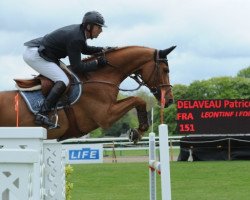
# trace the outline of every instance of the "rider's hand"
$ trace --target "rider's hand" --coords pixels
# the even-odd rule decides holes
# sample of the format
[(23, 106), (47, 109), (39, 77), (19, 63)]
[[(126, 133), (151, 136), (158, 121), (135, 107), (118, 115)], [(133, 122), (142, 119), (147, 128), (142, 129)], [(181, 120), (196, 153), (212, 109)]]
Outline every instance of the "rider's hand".
[(118, 47), (114, 47), (106, 46), (107, 47), (103, 47), (103, 51), (106, 51), (117, 48)]
[(98, 57), (97, 60), (99, 66), (101, 67), (107, 65), (108, 62), (106, 58), (102, 56), (100, 57)]

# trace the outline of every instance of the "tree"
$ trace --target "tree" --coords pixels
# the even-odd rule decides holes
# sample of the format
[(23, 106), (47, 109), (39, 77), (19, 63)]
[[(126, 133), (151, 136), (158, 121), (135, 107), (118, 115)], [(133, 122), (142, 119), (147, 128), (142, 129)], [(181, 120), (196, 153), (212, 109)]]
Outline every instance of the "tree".
[(218, 77), (216, 78), (212, 78), (208, 80), (198, 81), (193, 81), (188, 88), (186, 93), (187, 99), (194, 99), (198, 100), (205, 99), (233, 99), (240, 98), (238, 99), (249, 98), (250, 96), (250, 79), (246, 79), (241, 77)]
[(99, 128), (95, 130), (90, 133), (90, 137), (93, 138), (100, 138), (104, 136), (104, 134), (101, 129), (102, 128)]
[(250, 65), (249, 67), (244, 69), (240, 70), (237, 74), (238, 77), (249, 78), (250, 78)]
[(177, 100), (182, 99), (186, 99), (188, 98), (187, 94), (188, 86), (180, 84), (175, 84), (177, 85), (174, 85), (173, 89), (172, 89), (174, 97), (174, 99), (179, 99)]
[(122, 118), (113, 124), (110, 128), (103, 130), (102, 131), (105, 136), (109, 136), (118, 137), (123, 133), (126, 133), (129, 129), (129, 128), (137, 126), (135, 124), (136, 122), (135, 115), (132, 115), (134, 114), (130, 112), (126, 114), (122, 117)]

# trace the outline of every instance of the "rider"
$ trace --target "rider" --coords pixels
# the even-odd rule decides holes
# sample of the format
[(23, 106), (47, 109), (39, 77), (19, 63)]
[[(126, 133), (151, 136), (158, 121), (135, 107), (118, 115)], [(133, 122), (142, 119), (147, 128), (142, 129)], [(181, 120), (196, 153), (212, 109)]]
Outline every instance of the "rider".
[(71, 25), (58, 29), (48, 34), (43, 37), (32, 40), (23, 44), (27, 47), (23, 54), (23, 58), (26, 63), (40, 74), (52, 80), (55, 84), (44, 101), (39, 112), (35, 116), (35, 123), (39, 125), (48, 125), (49, 127), (54, 126), (54, 122), (48, 117), (48, 114), (55, 105), (68, 86), (69, 80), (67, 76), (59, 66), (59, 59), (64, 58), (68, 56), (72, 71), (83, 73), (93, 71), (107, 64), (105, 57), (99, 57), (95, 60), (86, 62), (81, 62), (81, 53), (89, 55), (103, 51), (105, 48), (89, 46), (86, 42), (87, 39), (97, 38), (102, 31), (102, 27), (106, 27), (104, 19), (100, 13), (95, 11), (85, 13), (81, 24)]

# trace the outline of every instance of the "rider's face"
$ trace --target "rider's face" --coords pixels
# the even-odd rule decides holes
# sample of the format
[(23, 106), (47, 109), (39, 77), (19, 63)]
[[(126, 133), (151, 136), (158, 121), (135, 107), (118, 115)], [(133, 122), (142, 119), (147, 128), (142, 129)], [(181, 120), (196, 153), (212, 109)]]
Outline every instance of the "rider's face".
[(93, 38), (97, 38), (102, 31), (102, 27), (98, 25), (94, 25), (92, 31), (92, 36)]

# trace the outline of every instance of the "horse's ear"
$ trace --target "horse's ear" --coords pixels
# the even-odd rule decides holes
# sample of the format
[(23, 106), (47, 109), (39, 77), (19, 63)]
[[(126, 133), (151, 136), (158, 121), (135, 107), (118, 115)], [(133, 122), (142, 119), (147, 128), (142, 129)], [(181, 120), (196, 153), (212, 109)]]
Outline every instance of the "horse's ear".
[(166, 58), (169, 53), (173, 51), (176, 47), (177, 46), (173, 46), (164, 50), (160, 50), (159, 53), (159, 58)]

